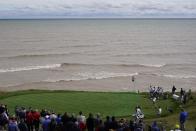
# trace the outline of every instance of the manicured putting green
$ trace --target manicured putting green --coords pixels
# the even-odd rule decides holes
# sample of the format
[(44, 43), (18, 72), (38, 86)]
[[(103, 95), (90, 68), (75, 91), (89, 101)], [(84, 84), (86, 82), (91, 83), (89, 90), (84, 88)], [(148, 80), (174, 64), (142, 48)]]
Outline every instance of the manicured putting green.
[[(141, 105), (142, 108), (146, 116), (152, 116), (156, 115), (154, 107), (152, 103), (149, 99), (144, 97), (144, 95), (142, 95), (131, 93), (108, 93), (86, 92), (65, 92), (67, 91), (57, 92), (38, 92), (34, 91), (32, 94), (31, 92), (19, 94), (17, 92), (14, 96), (14, 93), (8, 97), (4, 97), (0, 99), (0, 102), (8, 105), (9, 110), (13, 113), (14, 111), (15, 106), (18, 106), (31, 107), (35, 109), (45, 109), (52, 110), (58, 113), (68, 112), (69, 113), (76, 113), (76, 115), (79, 111), (83, 111), (86, 116), (90, 112), (94, 114), (99, 112), (100, 113), (105, 117), (106, 115), (125, 116), (132, 115), (130, 114), (134, 113), (134, 109), (136, 105)], [(163, 106), (164, 110), (165, 109), (167, 105), (172, 105), (172, 102), (168, 101), (169, 100), (159, 101), (159, 105)]]

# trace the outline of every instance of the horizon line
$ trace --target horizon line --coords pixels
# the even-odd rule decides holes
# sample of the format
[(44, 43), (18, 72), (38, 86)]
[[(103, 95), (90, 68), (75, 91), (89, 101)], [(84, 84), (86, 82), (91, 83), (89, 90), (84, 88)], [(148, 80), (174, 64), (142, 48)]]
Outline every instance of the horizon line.
[(170, 17), (161, 17), (159, 18), (155, 17), (153, 18), (149, 17), (133, 18), (123, 18), (117, 17), (111, 18), (99, 17), (95, 18), (83, 17), (72, 17), (68, 18), (0, 18), (0, 20), (78, 20), (76, 19), (81, 20), (105, 20), (103, 19), (108, 20), (106, 19), (111, 20), (123, 20), (123, 19), (127, 20), (125, 19), (130, 20), (149, 20), (147, 19), (152, 20), (150, 19), (154, 20), (152, 19), (157, 20), (155, 19), (160, 20), (173, 20), (171, 19), (175, 20), (182, 19), (180, 20), (185, 19), (185, 20), (188, 19), (196, 19), (195, 17), (172, 17), (174, 18)]

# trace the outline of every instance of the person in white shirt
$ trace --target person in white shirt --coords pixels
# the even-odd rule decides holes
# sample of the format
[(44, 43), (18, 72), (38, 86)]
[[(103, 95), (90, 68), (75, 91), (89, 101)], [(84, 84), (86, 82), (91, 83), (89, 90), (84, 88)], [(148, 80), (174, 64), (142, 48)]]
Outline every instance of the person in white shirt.
[(85, 123), (86, 122), (86, 118), (85, 117), (80, 110), (78, 117), (77, 115), (77, 119), (78, 123), (82, 122)]
[(162, 108), (159, 106), (158, 108), (157, 115), (160, 116), (161, 116), (162, 112)]

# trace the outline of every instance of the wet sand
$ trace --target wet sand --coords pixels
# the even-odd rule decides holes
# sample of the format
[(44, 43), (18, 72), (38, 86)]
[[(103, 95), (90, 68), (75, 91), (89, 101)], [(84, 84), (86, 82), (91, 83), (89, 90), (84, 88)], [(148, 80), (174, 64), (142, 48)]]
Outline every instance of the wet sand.
[(0, 87), (0, 91), (8, 91), (27, 90), (31, 89), (48, 90), (65, 90), (84, 91), (88, 91), (109, 92), (124, 92), (135, 91), (140, 90), (138, 91), (143, 92), (148, 91), (150, 85), (163, 87), (164, 91), (171, 91), (173, 84), (176, 86), (178, 92), (181, 88), (187, 90), (191, 89), (192, 91), (196, 91), (196, 86), (195, 88), (196, 83), (196, 79), (172, 79), (163, 77), (159, 77), (151, 75), (139, 75), (135, 77), (135, 81), (133, 82), (132, 82), (130, 77), (119, 77), (111, 78), (96, 80), (92, 80), (72, 81), (68, 81), (48, 82), (39, 82), (14, 86), (4, 87)]

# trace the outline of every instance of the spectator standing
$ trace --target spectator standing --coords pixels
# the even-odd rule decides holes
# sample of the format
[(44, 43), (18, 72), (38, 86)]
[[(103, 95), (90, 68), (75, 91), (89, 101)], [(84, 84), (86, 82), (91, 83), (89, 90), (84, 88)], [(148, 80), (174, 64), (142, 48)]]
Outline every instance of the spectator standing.
[(129, 127), (131, 131), (134, 131), (135, 125), (133, 121), (131, 120), (130, 119)]
[(54, 118), (51, 118), (51, 121), (48, 126), (49, 130), (50, 131), (56, 131), (57, 124)]
[(49, 131), (49, 125), (51, 121), (49, 115), (47, 115), (46, 114), (45, 119), (42, 124), (43, 131)]
[(96, 131), (105, 131), (105, 128), (102, 120), (100, 120), (99, 124), (96, 128)]
[(136, 123), (136, 126), (134, 131), (144, 131), (144, 128), (145, 126), (141, 118), (139, 121), (139, 123)]
[(175, 94), (176, 89), (175, 85), (173, 85), (172, 90), (172, 95)]
[(55, 112), (52, 112), (50, 116), (51, 120), (52, 118), (56, 119), (57, 118), (57, 114), (56, 116)]
[(156, 121), (154, 121), (151, 128), (151, 131), (160, 131), (160, 128), (158, 126)]
[(86, 121), (86, 124), (88, 131), (94, 131), (95, 121), (92, 114), (90, 112), (89, 116)]
[(66, 125), (70, 119), (67, 112), (65, 112), (63, 116), (62, 115), (61, 120), (64, 126), (66, 126)]
[(78, 122), (82, 122), (85, 123), (86, 119), (82, 112), (83, 111), (80, 111), (78, 117), (77, 115), (77, 120)]
[(188, 116), (188, 113), (183, 109), (181, 109), (180, 118), (179, 117), (180, 123), (180, 129), (184, 131), (185, 129), (185, 123)]
[(187, 100), (187, 94), (185, 92), (183, 99), (183, 104), (186, 104)]
[(18, 117), (21, 119), (25, 119), (26, 117), (26, 109), (23, 107), (22, 106), (20, 110), (18, 110)]
[(80, 111), (78, 117), (77, 115), (77, 120), (79, 127), (81, 131), (84, 131), (86, 127), (86, 119), (82, 112), (83, 111)]
[(8, 131), (19, 131), (17, 124), (17, 122), (15, 118), (16, 117), (11, 117), (8, 125)]
[(109, 116), (106, 116), (106, 121), (104, 123), (105, 131), (109, 131), (111, 123), (110, 118)]
[(5, 112), (7, 115), (8, 116), (9, 116), (9, 112), (7, 106), (7, 105), (4, 106)]
[(162, 109), (159, 105), (157, 112), (157, 115), (160, 117), (162, 113)]
[(27, 111), (26, 117), (26, 121), (29, 131), (33, 131), (33, 116), (32, 111)]
[(111, 128), (110, 126), (110, 128), (114, 130), (116, 130), (118, 128), (118, 124), (114, 116), (112, 116)]
[(180, 93), (180, 97), (182, 97), (184, 95), (184, 91), (181, 87)]
[(76, 123), (77, 120), (74, 113), (72, 113), (71, 116), (70, 120), (74, 123)]
[(27, 125), (24, 121), (24, 119), (21, 119), (19, 124), (18, 125), (19, 130), (22, 131), (28, 131), (28, 129)]
[(100, 113), (98, 113), (96, 114), (95, 123), (95, 128), (97, 128), (100, 124), (101, 118), (100, 117)]
[(9, 117), (8, 117), (3, 104), (2, 106), (1, 104), (0, 109), (0, 130), (6, 129), (5, 128), (9, 120)]
[(139, 121), (140, 120), (144, 118), (144, 115), (142, 111), (140, 106), (136, 106), (135, 110), (135, 114), (132, 115), (135, 117), (135, 122), (138, 123)]
[(61, 123), (61, 114), (58, 114), (56, 119), (57, 125), (60, 125)]
[(40, 119), (40, 114), (37, 109), (36, 110), (32, 112), (33, 118), (33, 124), (35, 128), (35, 131), (39, 131)]

